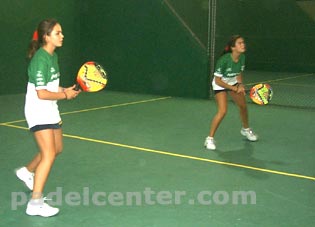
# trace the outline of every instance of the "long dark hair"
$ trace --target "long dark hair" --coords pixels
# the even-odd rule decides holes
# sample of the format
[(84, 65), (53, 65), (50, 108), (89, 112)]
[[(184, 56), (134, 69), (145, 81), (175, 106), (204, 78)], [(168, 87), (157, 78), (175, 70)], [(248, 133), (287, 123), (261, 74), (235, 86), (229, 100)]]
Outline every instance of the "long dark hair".
[(223, 55), (227, 53), (231, 53), (232, 51), (232, 47), (235, 47), (236, 41), (238, 39), (243, 37), (239, 35), (233, 35), (227, 43), (221, 55)]
[(56, 19), (46, 19), (42, 21), (41, 21), (38, 26), (34, 33), (33, 38), (29, 45), (27, 57), (30, 59), (34, 56), (35, 53), (38, 49), (46, 44), (44, 37), (46, 35), (50, 35), (55, 25), (59, 23), (58, 22)]

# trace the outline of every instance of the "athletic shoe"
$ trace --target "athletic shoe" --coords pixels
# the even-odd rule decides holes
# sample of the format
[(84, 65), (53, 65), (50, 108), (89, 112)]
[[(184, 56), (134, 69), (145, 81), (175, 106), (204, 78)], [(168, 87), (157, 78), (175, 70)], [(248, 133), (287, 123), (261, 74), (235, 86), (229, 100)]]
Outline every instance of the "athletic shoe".
[(240, 132), (243, 136), (246, 136), (249, 141), (256, 141), (258, 140), (258, 136), (255, 134), (251, 128), (247, 128), (247, 129), (242, 128)]
[(16, 170), (16, 175), (20, 180), (24, 182), (27, 187), (31, 190), (33, 190), (34, 178), (34, 173), (28, 171), (26, 167), (22, 167), (22, 168)]
[(215, 142), (213, 137), (210, 137), (208, 136), (205, 141), (204, 145), (207, 149), (211, 150), (215, 150), (216, 148)]
[(43, 201), (48, 200), (45, 198), (41, 198), (39, 199), (32, 199), (28, 202), (26, 212), (27, 215), (34, 216), (36, 215), (44, 217), (50, 217), (55, 215), (58, 214), (59, 210), (58, 208), (54, 208)]

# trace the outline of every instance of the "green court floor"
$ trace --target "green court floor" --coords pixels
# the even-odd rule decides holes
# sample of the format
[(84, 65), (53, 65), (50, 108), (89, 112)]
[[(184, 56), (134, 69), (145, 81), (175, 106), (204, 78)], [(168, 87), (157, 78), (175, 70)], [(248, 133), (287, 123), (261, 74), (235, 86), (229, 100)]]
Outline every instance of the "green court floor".
[(49, 218), (33, 217), (25, 215), (26, 201), (30, 193), (26, 188), (14, 175), (14, 169), (26, 164), (36, 152), (36, 146), (31, 133), (27, 129), (23, 114), (24, 94), (0, 96), (1, 180), (0, 226), (36, 226), (55, 227), (80, 226), (163, 227), (254, 226), (270, 227), (313, 226), (315, 218), (315, 198), (314, 111), (282, 107), (270, 105), (264, 106), (249, 104), (250, 124), (260, 137), (259, 142), (248, 142), (240, 134), (240, 124), (237, 107), (230, 102), (228, 113), (216, 134), (217, 151), (208, 151), (202, 145), (208, 133), (210, 121), (216, 110), (215, 101), (125, 93), (110, 91), (104, 91), (97, 93), (82, 93), (77, 99), (70, 101), (60, 101), (59, 105), (63, 120), (64, 144), (63, 154), (56, 160), (45, 189), (45, 195), (51, 195), (52, 201), (62, 211), (57, 216)]

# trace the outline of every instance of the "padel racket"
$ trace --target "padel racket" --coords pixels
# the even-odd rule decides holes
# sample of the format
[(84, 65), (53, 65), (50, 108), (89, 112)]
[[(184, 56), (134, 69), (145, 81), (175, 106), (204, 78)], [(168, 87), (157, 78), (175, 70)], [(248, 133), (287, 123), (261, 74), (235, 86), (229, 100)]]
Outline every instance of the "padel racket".
[(253, 86), (250, 90), (249, 96), (253, 102), (259, 105), (264, 105), (268, 104), (271, 100), (273, 96), (273, 92), (272, 87), (268, 84), (264, 83), (260, 83)]
[(84, 63), (80, 68), (77, 74), (76, 80), (77, 84), (76, 85), (75, 90), (77, 90), (81, 89), (82, 91), (89, 92), (96, 92), (101, 90), (104, 89), (107, 84), (108, 80), (107, 74), (103, 67), (99, 64), (93, 61), (89, 61), (89, 62)]

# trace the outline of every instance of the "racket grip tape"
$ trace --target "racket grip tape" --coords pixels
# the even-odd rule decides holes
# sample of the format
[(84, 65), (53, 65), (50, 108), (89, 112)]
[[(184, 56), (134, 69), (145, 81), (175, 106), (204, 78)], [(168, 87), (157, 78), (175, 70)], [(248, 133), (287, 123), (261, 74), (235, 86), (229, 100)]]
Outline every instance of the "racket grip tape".
[(75, 91), (79, 91), (80, 90), (80, 86), (77, 82), (74, 88)]

